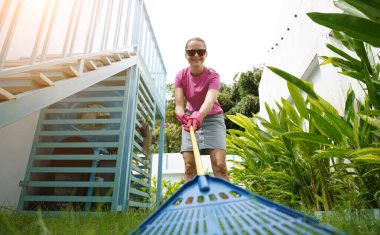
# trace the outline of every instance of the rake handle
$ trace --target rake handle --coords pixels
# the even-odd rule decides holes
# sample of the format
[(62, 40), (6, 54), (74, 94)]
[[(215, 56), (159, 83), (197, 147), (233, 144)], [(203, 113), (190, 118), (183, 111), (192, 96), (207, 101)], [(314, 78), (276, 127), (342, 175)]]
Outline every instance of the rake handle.
[(198, 146), (196, 140), (193, 126), (190, 126), (190, 133), (193, 150), (195, 162), (197, 173), (197, 175), (205, 175), (205, 173), (202, 164), (200, 156), (200, 154)]

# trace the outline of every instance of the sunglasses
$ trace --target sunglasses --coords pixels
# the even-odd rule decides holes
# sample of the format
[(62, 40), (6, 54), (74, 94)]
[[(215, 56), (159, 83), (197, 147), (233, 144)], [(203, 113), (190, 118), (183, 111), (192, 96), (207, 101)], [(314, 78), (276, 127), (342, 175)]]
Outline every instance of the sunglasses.
[(195, 56), (195, 54), (198, 54), (198, 56), (204, 56), (206, 53), (206, 49), (198, 49), (196, 50), (186, 50), (186, 54), (189, 56)]

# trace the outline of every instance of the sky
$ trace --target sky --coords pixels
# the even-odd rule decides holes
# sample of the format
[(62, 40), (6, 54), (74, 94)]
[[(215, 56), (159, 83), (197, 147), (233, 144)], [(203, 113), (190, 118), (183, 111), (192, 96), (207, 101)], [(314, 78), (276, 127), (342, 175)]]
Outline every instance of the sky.
[(208, 56), (204, 64), (219, 72), (222, 83), (233, 84), (233, 78), (236, 73), (252, 70), (253, 66), (258, 67), (265, 62), (269, 52), (268, 51), (276, 39), (282, 5), (286, 1), (272, 0), (145, 0), (146, 6), (167, 71), (167, 83), (173, 83), (176, 73), (183, 68), (189, 66), (184, 54), (186, 40), (195, 37), (202, 37), (206, 42), (208, 52)]

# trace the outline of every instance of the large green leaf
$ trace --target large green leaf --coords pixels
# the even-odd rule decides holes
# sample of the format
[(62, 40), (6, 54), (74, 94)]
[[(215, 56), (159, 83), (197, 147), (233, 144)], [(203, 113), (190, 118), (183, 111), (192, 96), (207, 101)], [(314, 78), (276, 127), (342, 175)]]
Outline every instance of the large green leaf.
[(350, 160), (363, 162), (365, 163), (370, 164), (376, 163), (374, 164), (380, 164), (380, 155), (364, 155), (356, 157), (355, 157)]
[(345, 1), (343, 0), (334, 0), (334, 5), (338, 8), (342, 10), (342, 11), (351, 15), (352, 15), (360, 17), (367, 18), (367, 16), (356, 8), (349, 4)]
[(231, 121), (244, 128), (248, 131), (251, 132), (253, 132), (256, 127), (256, 124), (249, 118), (241, 114), (237, 113), (236, 115), (227, 115), (227, 118), (231, 120)]
[(338, 39), (346, 48), (352, 51), (354, 51), (353, 44), (353, 38), (345, 34), (345, 33), (334, 30), (332, 30), (332, 35), (333, 33), (334, 38)]
[(265, 103), (265, 107), (269, 118), (269, 121), (272, 123), (277, 123), (277, 119), (275, 115), (273, 110), (271, 109), (267, 103)]
[(325, 65), (330, 63), (335, 67), (341, 68), (344, 71), (361, 71), (361, 66), (356, 65), (358, 64), (353, 63), (350, 61), (345, 60), (341, 58), (335, 57), (331, 57), (321, 56), (320, 58), (324, 59), (324, 62), (320, 64), (323, 65)]
[(337, 54), (349, 61), (357, 67), (360, 68), (361, 66), (361, 62), (358, 60), (349, 55), (343, 51), (336, 47), (331, 44), (327, 43), (329, 44), (326, 44), (327, 49), (328, 48)]
[(323, 97), (318, 96), (318, 99), (314, 99), (310, 97), (308, 97), (308, 101), (322, 112), (327, 112), (334, 115), (338, 117), (339, 115), (338, 111), (327, 101), (322, 98)]
[(297, 127), (300, 126), (301, 120), (298, 113), (297, 112), (291, 104), (286, 100), (282, 98), (281, 101), (282, 99), (283, 106), (287, 114), (288, 118), (291, 121), (295, 124), (296, 124)]
[(302, 90), (310, 96), (316, 99), (317, 99), (317, 95), (308, 83), (286, 72), (282, 70), (275, 67), (267, 66), (270, 70), (284, 79), (296, 86)]
[(367, 115), (359, 114), (359, 117), (370, 124), (380, 129), (380, 119), (376, 119), (368, 116)]
[(366, 19), (354, 16), (344, 14), (334, 13), (326, 13), (312, 12), (307, 14), (311, 19), (317, 23), (337, 31), (341, 31), (352, 37), (370, 44), (377, 47), (380, 47), (380, 24), (374, 22)]
[(309, 115), (307, 111), (307, 105), (299, 90), (296, 86), (289, 82), (287, 82), (288, 89), (292, 98), (297, 109), (300, 114), (300, 116), (306, 119), (309, 119)]
[(325, 149), (316, 151), (317, 153), (313, 155), (313, 158), (320, 159), (327, 158), (325, 159), (336, 158), (345, 158), (347, 153), (350, 150), (345, 149), (333, 148), (327, 148)]
[(345, 75), (346, 76), (348, 76), (364, 83), (365, 83), (364, 75), (360, 72), (348, 71), (343, 71), (338, 73)]
[(367, 68), (364, 68), (364, 75), (368, 92), (368, 95), (370, 99), (372, 104), (376, 109), (380, 109), (380, 89), (377, 89), (377, 86), (373, 83), (373, 79), (371, 77)]
[(302, 132), (289, 132), (282, 134), (289, 138), (293, 140), (316, 143), (324, 145), (325, 144), (330, 145), (331, 143), (331, 141), (327, 138), (324, 136), (310, 133)]
[(354, 107), (353, 107), (355, 99), (355, 94), (351, 87), (350, 87), (348, 91), (347, 92), (347, 96), (345, 104), (344, 119), (344, 120), (349, 121), (350, 121), (352, 115), (354, 115)]
[(362, 177), (366, 177), (375, 175), (380, 173), (380, 167), (378, 168), (376, 168), (369, 171), (363, 174)]
[(374, 21), (380, 23), (380, 5), (379, 1), (357, 0), (345, 0), (345, 1), (359, 10), (369, 18)]
[(380, 110), (365, 110), (357, 112), (360, 114), (369, 115), (380, 116)]
[(340, 133), (348, 137), (352, 142), (353, 143), (355, 142), (354, 137), (353, 129), (350, 125), (350, 124), (343, 120), (342, 119), (341, 117), (337, 117), (328, 113), (325, 113), (325, 116), (326, 120), (327, 120), (335, 126)]
[(366, 67), (371, 75), (373, 74), (372, 67), (372, 65), (368, 56), (367, 51), (363, 42), (355, 39), (353, 40), (354, 50), (364, 64), (360, 67), (363, 68), (365, 68)]
[(374, 155), (380, 155), (380, 148), (375, 148), (367, 147), (369, 148), (364, 148), (353, 150), (351, 150), (348, 154), (352, 156), (355, 155), (369, 155), (367, 154)]
[(342, 140), (342, 136), (336, 127), (325, 120), (322, 116), (311, 110), (308, 110), (309, 113), (311, 117), (311, 120), (313, 120), (315, 125), (321, 133), (322, 133), (334, 141), (340, 143)]

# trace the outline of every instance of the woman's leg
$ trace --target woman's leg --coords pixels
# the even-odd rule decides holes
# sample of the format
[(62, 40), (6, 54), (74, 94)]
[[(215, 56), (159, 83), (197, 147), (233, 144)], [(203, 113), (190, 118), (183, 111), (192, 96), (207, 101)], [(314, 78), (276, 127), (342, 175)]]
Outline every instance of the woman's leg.
[(210, 157), (212, 165), (213, 172), (215, 177), (223, 178), (224, 179), (228, 181), (229, 181), (229, 178), (227, 174), (226, 156), (226, 152), (224, 150), (218, 149), (214, 149), (210, 151)]
[(195, 161), (193, 152), (189, 152), (184, 152), (182, 153), (184, 161), (185, 166), (185, 170), (184, 181), (186, 182), (190, 180), (196, 175), (197, 175)]

